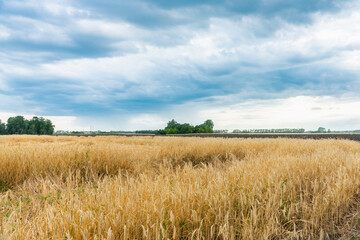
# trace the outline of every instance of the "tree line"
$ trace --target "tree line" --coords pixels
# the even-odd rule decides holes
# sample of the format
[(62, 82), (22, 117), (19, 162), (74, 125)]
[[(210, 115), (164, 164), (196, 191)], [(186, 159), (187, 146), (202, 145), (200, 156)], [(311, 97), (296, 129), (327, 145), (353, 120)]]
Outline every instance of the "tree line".
[(282, 128), (284, 129), (257, 129), (241, 130), (237, 129), (233, 130), (233, 133), (304, 133), (305, 131), (305, 129), (301, 128), (296, 128), (292, 129), (286, 128)]
[(6, 124), (1, 122), (1, 119), (0, 122), (0, 135), (10, 134), (8, 135), (17, 134), (42, 135), (50, 135), (54, 133), (54, 127), (55, 127), (49, 119), (44, 119), (43, 117), (39, 117), (35, 116), (32, 119), (28, 120), (26, 119), (22, 116), (14, 116), (16, 117), (11, 117), (8, 119)]
[(173, 119), (174, 120), (169, 121), (167, 125), (164, 129), (161, 129), (156, 132), (158, 134), (179, 134), (198, 133), (213, 133), (213, 130), (214, 124), (212, 120), (207, 120), (202, 124), (194, 126), (188, 123), (184, 123), (182, 124), (177, 122)]

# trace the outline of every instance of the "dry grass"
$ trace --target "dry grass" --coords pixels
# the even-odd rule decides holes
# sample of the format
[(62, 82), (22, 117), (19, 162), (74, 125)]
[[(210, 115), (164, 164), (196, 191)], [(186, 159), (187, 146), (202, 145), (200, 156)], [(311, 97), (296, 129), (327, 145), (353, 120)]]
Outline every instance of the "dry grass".
[(356, 207), (360, 191), (360, 143), (343, 140), (242, 139), (119, 137), (97, 137), (93, 138), (12, 136), (0, 138), (0, 239), (285, 239), (337, 238), (343, 234), (341, 226)]

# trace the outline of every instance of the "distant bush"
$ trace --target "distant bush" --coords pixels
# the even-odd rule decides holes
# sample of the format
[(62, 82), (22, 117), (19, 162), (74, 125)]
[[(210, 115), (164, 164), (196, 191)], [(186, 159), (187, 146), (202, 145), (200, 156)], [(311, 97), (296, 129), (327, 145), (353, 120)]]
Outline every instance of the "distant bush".
[(212, 131), (215, 133), (228, 133), (228, 130), (226, 129), (222, 130), (216, 130)]
[(296, 128), (292, 129), (286, 128), (282, 128), (284, 129), (257, 129), (241, 130), (237, 129), (233, 130), (233, 133), (304, 133), (305, 131), (305, 129), (301, 128)]
[(158, 130), (136, 130), (135, 133), (138, 134), (157, 134)]

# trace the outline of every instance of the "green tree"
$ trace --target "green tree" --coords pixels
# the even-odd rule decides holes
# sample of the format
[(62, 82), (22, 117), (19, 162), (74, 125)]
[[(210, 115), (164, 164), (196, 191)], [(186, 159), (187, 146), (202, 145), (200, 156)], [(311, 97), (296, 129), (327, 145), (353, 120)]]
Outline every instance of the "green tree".
[(195, 127), (187, 123), (182, 124), (180, 125), (178, 130), (180, 131), (178, 132), (185, 134), (189, 133), (193, 133), (195, 129)]
[(166, 130), (167, 134), (179, 134), (182, 132), (178, 132), (180, 131), (176, 128), (169, 128)]
[(168, 129), (175, 129), (179, 128), (180, 124), (173, 119), (172, 120), (168, 122), (166, 128), (165, 126), (165, 130)]
[(29, 121), (29, 125), (28, 129), (27, 134), (36, 135), (34, 134), (39, 134), (39, 121), (38, 117), (34, 116), (36, 117), (34, 117)]
[(323, 127), (319, 127), (317, 131), (317, 132), (321, 133), (325, 133), (326, 131), (327, 130)]
[(181, 125), (173, 119), (172, 120), (168, 122), (167, 126), (165, 128), (166, 133), (169, 134), (176, 134), (180, 133), (179, 130)]
[(0, 135), (2, 135), (6, 134), (6, 127), (5, 123), (2, 123), (0, 119)]
[(29, 121), (29, 126), (27, 132), (27, 134), (31, 134), (44, 135), (48, 134), (50, 135), (54, 133), (54, 126), (51, 121), (52, 120), (44, 119), (43, 117), (39, 117), (35, 116)]
[(195, 132), (198, 133), (213, 133), (213, 130), (214, 124), (212, 120), (206, 120), (204, 123), (199, 125), (195, 126)]
[(196, 125), (195, 128), (195, 133), (205, 133), (206, 131), (203, 125), (203, 124), (199, 125)]
[(214, 125), (213, 121), (209, 119), (210, 120), (206, 120), (204, 123), (205, 126), (210, 129), (213, 130)]
[(157, 130), (155, 134), (162, 135), (166, 135), (167, 133), (167, 131), (163, 129), (158, 129), (160, 130)]
[(39, 129), (38, 133), (39, 135), (43, 135), (47, 134), (46, 120), (44, 118), (40, 117), (39, 120)]
[(54, 133), (54, 129), (55, 127), (51, 121), (52, 120), (47, 119), (46, 118), (45, 123), (46, 134), (52, 135)]
[(10, 117), (7, 122), (7, 133), (10, 134), (23, 134), (27, 133), (27, 130), (29, 123), (28, 119), (27, 121), (23, 116), (18, 116), (14, 117)]

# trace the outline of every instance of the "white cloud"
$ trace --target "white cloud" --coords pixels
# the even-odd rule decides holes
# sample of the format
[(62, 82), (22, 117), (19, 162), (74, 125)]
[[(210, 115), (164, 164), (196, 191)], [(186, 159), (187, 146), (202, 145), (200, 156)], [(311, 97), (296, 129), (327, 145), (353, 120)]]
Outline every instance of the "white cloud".
[(334, 58), (334, 62), (336, 62), (339, 69), (340, 68), (346, 70), (350, 70), (359, 72), (360, 74), (360, 50), (351, 50), (347, 51), (344, 51)]
[(128, 23), (124, 22), (114, 22), (106, 21), (98, 19), (81, 19), (76, 22), (76, 26), (74, 30), (78, 33), (91, 34), (89, 35), (101, 36), (109, 38), (122, 39), (133, 39), (140, 36), (142, 31), (134, 26)]
[(30, 0), (24, 1), (12, 0), (10, 1), (4, 1), (4, 5), (3, 8), (7, 10), (13, 11), (28, 12), (34, 12), (40, 14), (46, 14), (49, 16), (57, 17), (76, 16), (83, 16), (85, 17), (90, 15), (90, 12), (84, 9), (74, 8), (76, 7), (71, 6), (71, 2), (66, 0)]
[[(360, 123), (353, 120), (360, 119), (360, 112), (355, 110), (360, 108), (360, 99), (341, 97), (324, 96), (322, 97), (298, 96), (282, 99), (256, 100), (230, 104), (226, 106), (218, 106), (223, 104), (219, 103), (210, 106), (204, 103), (201, 110), (197, 116), (203, 119), (206, 118), (214, 119), (216, 129), (245, 129), (268, 128), (305, 128), (309, 130), (322, 126), (336, 130), (360, 129)], [(192, 102), (188, 105), (194, 105)]]
[[(138, 113), (109, 116), (106, 119), (97, 117), (93, 118), (78, 118), (78, 125), (87, 126), (79, 129), (88, 130), (90, 125), (95, 126), (95, 129), (112, 130), (121, 130), (160, 129), (165, 127), (168, 121), (174, 119), (181, 123), (189, 123), (193, 125), (200, 124), (208, 119), (212, 119), (215, 124), (215, 129), (226, 129), (230, 130), (237, 129), (282, 128), (304, 128), (308, 130), (315, 130), (320, 126), (336, 130), (349, 130), (360, 129), (360, 113), (355, 110), (360, 108), (360, 99), (326, 96), (320, 97), (300, 96), (267, 100), (240, 101), (236, 100), (238, 96), (227, 96), (225, 105), (222, 97), (217, 98), (213, 98), (210, 104), (207, 98), (202, 101), (190, 101), (184, 104), (176, 105), (155, 113)], [(72, 131), (77, 128), (71, 128)]]
[(46, 116), (43, 118), (50, 119), (55, 126), (55, 131), (62, 130), (66, 131), (79, 130), (88, 130), (87, 127), (80, 125), (78, 121), (78, 117), (72, 116)]
[(17, 25), (17, 28), (13, 28), (7, 27), (6, 36), (7, 36), (6, 40), (18, 40), (39, 43), (47, 43), (59, 45), (63, 45), (68, 46), (72, 44), (72, 40), (71, 40), (63, 26), (60, 26), (42, 21), (26, 17), (18, 16), (1, 16), (0, 21), (6, 23), (11, 26)]
[[(218, 64), (234, 64), (239, 63), (239, 71), (246, 73), (267, 71), (293, 67), (295, 63), (288, 62), (294, 58), (303, 57), (327, 60), (322, 55), (333, 51), (340, 56), (345, 47), (359, 46), (360, 38), (360, 14), (354, 10), (346, 10), (336, 15), (314, 15), (314, 25), (306, 25), (294, 26), (278, 20), (278, 25), (282, 26), (274, 35), (270, 34), (265, 37), (257, 37), (253, 32), (252, 26), (262, 29), (271, 23), (258, 17), (243, 17), (241, 21), (235, 21), (227, 19), (211, 18), (209, 30), (200, 30), (194, 35), (186, 34), (190, 37), (187, 42), (181, 45), (162, 47), (157, 46), (153, 39), (155, 35), (161, 37), (161, 31), (140, 29), (126, 22), (113, 22), (97, 19), (78, 19), (73, 26), (69, 26), (73, 31), (118, 39), (125, 39), (131, 43), (138, 52), (119, 56), (95, 58), (81, 58), (48, 63), (39, 66), (33, 73), (67, 78), (83, 79), (91, 83), (91, 79), (101, 79), (111, 84), (116, 79), (123, 81), (138, 82), (164, 71), (163, 67), (158, 69), (157, 65), (161, 64), (190, 69), (194, 66), (202, 66)], [(36, 22), (30, 24), (38, 27), (30, 33), (24, 33), (26, 37), (35, 41), (56, 41), (70, 44), (71, 40), (66, 30), (48, 24)], [(251, 64), (252, 68), (242, 65), (242, 61)], [(117, 41), (113, 41), (113, 46), (123, 46)], [(177, 29), (179, 34), (183, 34), (184, 29)], [(28, 68), (34, 69), (34, 65)], [(31, 21), (22, 19), (21, 21)]]
[(0, 40), (7, 40), (9, 39), (11, 34), (10, 33), (10, 29), (5, 26), (0, 24)]
[(128, 119), (128, 125), (130, 129), (137, 130), (152, 130), (156, 129), (163, 128), (169, 120), (157, 114), (139, 114), (134, 116), (133, 116)]
[[(58, 3), (57, 2), (52, 0), (53, 1), (45, 1), (45, 2), (42, 6), (43, 9), (50, 14), (54, 16), (68, 16), (75, 17), (73, 16), (82, 17), (88, 17), (91, 15), (89, 11), (84, 9), (79, 9), (69, 5), (69, 3), (65, 1), (57, 1)], [(37, 0), (35, 4), (39, 4)]]

